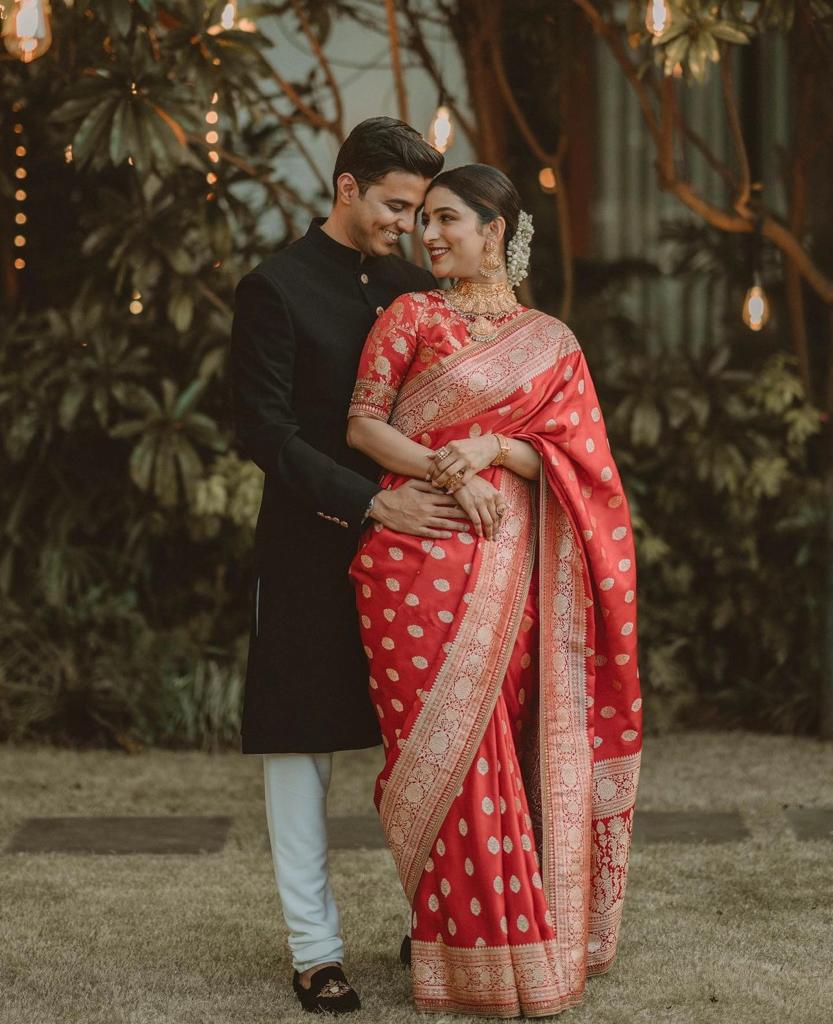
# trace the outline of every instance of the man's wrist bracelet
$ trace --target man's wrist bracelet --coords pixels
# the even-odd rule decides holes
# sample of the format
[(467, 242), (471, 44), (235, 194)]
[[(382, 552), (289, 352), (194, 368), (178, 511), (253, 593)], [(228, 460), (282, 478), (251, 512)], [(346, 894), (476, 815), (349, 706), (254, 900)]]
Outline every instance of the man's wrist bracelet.
[(375, 496), (374, 494), (369, 501), (364, 513), (362, 520), (361, 525), (363, 525), (371, 518), (374, 508)]

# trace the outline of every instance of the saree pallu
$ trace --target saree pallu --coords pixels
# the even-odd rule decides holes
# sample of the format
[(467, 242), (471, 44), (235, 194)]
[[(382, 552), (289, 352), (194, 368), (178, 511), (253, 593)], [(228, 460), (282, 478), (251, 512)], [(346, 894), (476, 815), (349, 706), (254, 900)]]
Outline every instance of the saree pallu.
[[(491, 342), (465, 344), (432, 361), (419, 353), (427, 329), (443, 330), (448, 313), (436, 292), (397, 300), (368, 339), (350, 414), (386, 418), (404, 434), (435, 449), (453, 439), (494, 431), (532, 443), (541, 456), (540, 479), (531, 483), (500, 467), (481, 474), (500, 490), (509, 509), (493, 542), (467, 533), (433, 542), (375, 526), (366, 532), (351, 568), (370, 673), (370, 692), (382, 729), (387, 759), (374, 795), (390, 850), (412, 909), (412, 985), (418, 1009), (497, 1016), (549, 1016), (580, 1001), (587, 975), (607, 970), (614, 958), (625, 890), (641, 744), (641, 706), (636, 659), (635, 566), (627, 503), (608, 446), (591, 379), (575, 337), (561, 322), (531, 309), (511, 318)], [(382, 484), (397, 488), (405, 479), (388, 474)]]

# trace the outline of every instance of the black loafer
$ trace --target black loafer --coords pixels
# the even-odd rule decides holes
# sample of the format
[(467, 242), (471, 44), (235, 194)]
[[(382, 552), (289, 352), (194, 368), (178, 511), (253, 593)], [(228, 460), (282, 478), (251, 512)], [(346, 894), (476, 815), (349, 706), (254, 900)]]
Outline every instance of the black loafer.
[(401, 963), (404, 968), (410, 968), (412, 963), (411, 946), (411, 938), (407, 934), (403, 939), (400, 949), (399, 958)]
[(329, 966), (320, 969), (312, 975), (310, 989), (301, 986), (299, 973), (295, 970), (292, 981), (293, 988), (304, 1010), (315, 1013), (343, 1014), (358, 1011), (362, 1006), (358, 995), (348, 982), (340, 966)]

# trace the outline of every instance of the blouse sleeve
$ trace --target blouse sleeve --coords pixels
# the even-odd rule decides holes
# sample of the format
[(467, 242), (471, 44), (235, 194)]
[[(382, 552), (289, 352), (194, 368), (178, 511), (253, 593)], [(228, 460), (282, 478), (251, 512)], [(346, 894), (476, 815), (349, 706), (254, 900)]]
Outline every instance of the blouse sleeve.
[(362, 416), (388, 421), (399, 391), (416, 352), (418, 311), (417, 304), (412, 294), (404, 294), (395, 299), (376, 321), (365, 343), (359, 363), (357, 379), (347, 417)]

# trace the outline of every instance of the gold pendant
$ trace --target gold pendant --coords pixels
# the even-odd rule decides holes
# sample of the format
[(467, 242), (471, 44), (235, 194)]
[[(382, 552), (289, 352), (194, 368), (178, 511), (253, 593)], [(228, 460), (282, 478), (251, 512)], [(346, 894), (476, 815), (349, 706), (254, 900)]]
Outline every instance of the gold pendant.
[(469, 331), (470, 335), (477, 341), (487, 340), (494, 332), (494, 326), (490, 320), (483, 316), (477, 316), (470, 326)]

